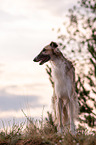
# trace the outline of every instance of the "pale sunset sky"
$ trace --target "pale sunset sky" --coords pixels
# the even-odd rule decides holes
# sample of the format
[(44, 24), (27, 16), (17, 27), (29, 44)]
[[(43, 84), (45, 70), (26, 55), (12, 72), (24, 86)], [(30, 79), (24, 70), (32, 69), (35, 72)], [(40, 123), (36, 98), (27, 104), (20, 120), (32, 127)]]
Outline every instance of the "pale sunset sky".
[(20, 119), (24, 118), (24, 115), (21, 110), (22, 108), (27, 115), (36, 118), (41, 117), (43, 108), (44, 105), (44, 115), (47, 111), (51, 110), (51, 106), (52, 88), (48, 78), (48, 76), (45, 70), (46, 65), (40, 66), (36, 63), (33, 62), (33, 58), (37, 55), (44, 46), (52, 41), (58, 42), (57, 37), (57, 32), (52, 30), (52, 28), (56, 29), (62, 25), (65, 16), (69, 8), (76, 4), (77, 0), (21, 0), (0, 0), (0, 120), (9, 119), (15, 118)]

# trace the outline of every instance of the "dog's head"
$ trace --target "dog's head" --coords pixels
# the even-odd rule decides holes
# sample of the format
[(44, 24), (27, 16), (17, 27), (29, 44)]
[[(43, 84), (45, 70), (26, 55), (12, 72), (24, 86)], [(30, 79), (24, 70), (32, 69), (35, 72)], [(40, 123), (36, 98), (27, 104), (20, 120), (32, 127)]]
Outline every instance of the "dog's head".
[(52, 60), (53, 56), (56, 55), (56, 48), (58, 47), (57, 43), (53, 42), (52, 41), (49, 45), (45, 46), (41, 52), (40, 51), (39, 55), (36, 56), (33, 61), (37, 62), (41, 62), (39, 64), (41, 65), (50, 60)]

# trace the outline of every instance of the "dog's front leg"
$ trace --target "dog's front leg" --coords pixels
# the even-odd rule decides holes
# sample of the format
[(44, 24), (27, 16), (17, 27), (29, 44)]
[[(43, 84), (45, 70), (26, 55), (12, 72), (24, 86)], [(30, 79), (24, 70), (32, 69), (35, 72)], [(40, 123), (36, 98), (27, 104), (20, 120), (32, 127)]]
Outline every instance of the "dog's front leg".
[(59, 117), (59, 129), (60, 133), (63, 133), (63, 128), (62, 117), (63, 107), (63, 103), (61, 98), (58, 98), (58, 103), (57, 101), (58, 105), (58, 116), (56, 117)]

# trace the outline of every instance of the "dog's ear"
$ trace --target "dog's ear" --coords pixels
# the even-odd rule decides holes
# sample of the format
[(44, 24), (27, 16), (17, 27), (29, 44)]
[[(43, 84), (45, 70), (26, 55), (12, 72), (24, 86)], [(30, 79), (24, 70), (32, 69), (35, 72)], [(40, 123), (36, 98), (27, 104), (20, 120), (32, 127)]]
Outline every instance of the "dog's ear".
[(56, 42), (51, 42), (50, 45), (51, 46), (55, 48), (59, 46), (58, 45)]

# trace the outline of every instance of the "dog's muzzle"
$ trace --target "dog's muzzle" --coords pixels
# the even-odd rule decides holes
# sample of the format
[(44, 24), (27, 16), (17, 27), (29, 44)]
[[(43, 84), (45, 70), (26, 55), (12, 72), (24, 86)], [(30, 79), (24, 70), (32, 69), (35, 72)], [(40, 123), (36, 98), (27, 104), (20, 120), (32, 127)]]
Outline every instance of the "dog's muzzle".
[(42, 65), (46, 62), (50, 60), (50, 55), (46, 55), (41, 53), (32, 60), (35, 62), (39, 62), (40, 60), (40, 63), (38, 64)]

